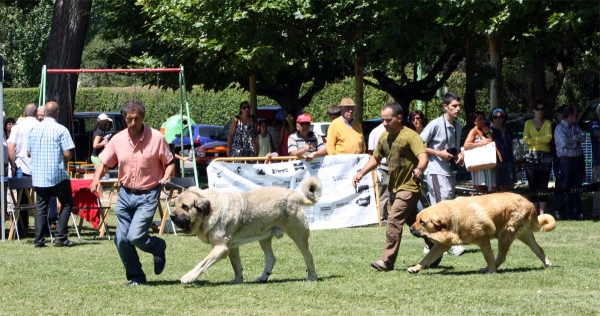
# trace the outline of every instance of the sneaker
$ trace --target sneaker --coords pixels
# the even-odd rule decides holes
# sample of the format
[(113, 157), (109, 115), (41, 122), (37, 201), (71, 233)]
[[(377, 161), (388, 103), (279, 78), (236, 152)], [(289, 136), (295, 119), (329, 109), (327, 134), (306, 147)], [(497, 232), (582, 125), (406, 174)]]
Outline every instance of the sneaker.
[(466, 250), (464, 247), (460, 246), (453, 246), (448, 250), (448, 254), (454, 256), (459, 256), (463, 254)]
[[(425, 255), (429, 253), (430, 251), (430, 249), (426, 244), (423, 250), (423, 254), (425, 254)], [(448, 253), (449, 252), (444, 252), (443, 256), (444, 255), (447, 255)], [(440, 259), (439, 259), (440, 261), (442, 260)]]
[(144, 280), (139, 281), (133, 280), (131, 280), (131, 281), (123, 285), (125, 287), (129, 287), (141, 285), (145, 285), (148, 283)]
[(389, 268), (381, 259), (376, 261), (371, 262), (371, 267), (372, 267), (378, 271), (388, 271), (393, 270), (393, 268)]

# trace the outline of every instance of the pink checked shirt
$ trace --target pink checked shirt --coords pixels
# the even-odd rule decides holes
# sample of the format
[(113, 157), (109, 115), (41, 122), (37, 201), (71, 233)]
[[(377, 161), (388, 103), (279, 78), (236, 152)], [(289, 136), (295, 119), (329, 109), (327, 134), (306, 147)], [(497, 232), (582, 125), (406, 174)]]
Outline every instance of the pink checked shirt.
[(149, 127), (144, 126), (143, 136), (135, 145), (130, 137), (129, 133), (126, 129), (113, 136), (99, 156), (99, 158), (105, 166), (111, 167), (118, 163), (118, 178), (122, 185), (130, 189), (141, 190), (149, 190), (155, 188), (164, 175), (166, 165), (173, 160), (173, 156), (163, 135), (159, 132)]

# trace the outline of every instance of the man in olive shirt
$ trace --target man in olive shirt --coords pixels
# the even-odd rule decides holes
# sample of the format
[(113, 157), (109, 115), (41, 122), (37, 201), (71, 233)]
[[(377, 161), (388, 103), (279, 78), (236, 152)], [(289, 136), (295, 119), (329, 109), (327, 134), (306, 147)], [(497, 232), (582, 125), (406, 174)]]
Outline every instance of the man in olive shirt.
[(390, 197), (393, 201), (388, 216), (388, 221), (386, 231), (386, 241), (381, 259), (371, 263), (372, 267), (379, 271), (392, 271), (398, 254), (404, 223), (411, 225), (415, 222), (417, 211), (417, 203), (421, 195), (420, 185), (423, 175), (423, 170), (428, 166), (428, 159), (422, 139), (416, 132), (402, 125), (402, 108), (398, 103), (392, 102), (384, 105), (381, 112), (381, 117), (386, 131), (382, 135), (373, 154), (365, 165), (353, 179), (353, 185), (356, 186), (363, 176), (377, 167), (382, 159), (386, 157), (389, 170), (389, 183)]

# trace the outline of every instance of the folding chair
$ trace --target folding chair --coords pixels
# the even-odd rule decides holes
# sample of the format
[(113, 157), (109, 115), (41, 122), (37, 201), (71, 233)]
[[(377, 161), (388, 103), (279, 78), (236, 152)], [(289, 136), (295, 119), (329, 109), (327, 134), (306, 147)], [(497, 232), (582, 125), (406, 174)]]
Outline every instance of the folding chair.
[[(7, 211), (10, 215), (11, 226), (9, 232), (8, 239), (13, 239), (14, 233), (16, 233), (19, 242), (20, 244), (19, 225), (26, 231), (27, 227), (26, 228), (20, 216), (20, 212), (23, 211), (36, 210), (36, 205), (33, 196), (34, 192), (31, 177), (24, 177), (22, 178), (8, 178), (8, 187), (10, 196), (10, 200), (8, 203)], [(26, 194), (28, 203), (24, 205), (21, 204), (21, 199), (24, 193)]]
[[(108, 240), (110, 240), (110, 234), (108, 226), (105, 219), (105, 214), (110, 208), (110, 206), (103, 207), (97, 193), (92, 193), (89, 188), (93, 180), (91, 179), (71, 179), (71, 184), (73, 199), (72, 211), (71, 215), (78, 238), (81, 240), (80, 230), (83, 228), (83, 218), (91, 224), (93, 229), (98, 229), (98, 233), (100, 233), (100, 227), (103, 227), (107, 235)], [(80, 219), (78, 227), (75, 215), (77, 215)]]
[[(173, 178), (168, 184), (163, 187), (163, 191), (165, 194), (165, 203), (167, 212), (163, 212), (161, 202), (158, 207), (161, 218), (161, 224), (159, 230), (159, 235), (163, 235), (167, 221), (170, 216), (171, 212), (171, 206), (174, 192), (178, 192), (179, 195), (186, 189), (196, 185), (194, 177), (185, 177), (183, 178)], [(174, 235), (177, 236), (176, 227), (171, 220), (171, 225)]]

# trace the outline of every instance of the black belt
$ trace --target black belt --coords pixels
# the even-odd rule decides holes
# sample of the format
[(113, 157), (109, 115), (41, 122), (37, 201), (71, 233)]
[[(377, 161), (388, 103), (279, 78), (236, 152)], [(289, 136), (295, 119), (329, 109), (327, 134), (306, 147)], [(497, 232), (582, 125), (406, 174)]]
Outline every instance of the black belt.
[(147, 190), (143, 190), (131, 189), (124, 186), (122, 186), (122, 190), (123, 188), (127, 193), (137, 195), (142, 195), (150, 193), (156, 189), (156, 187), (152, 189)]

